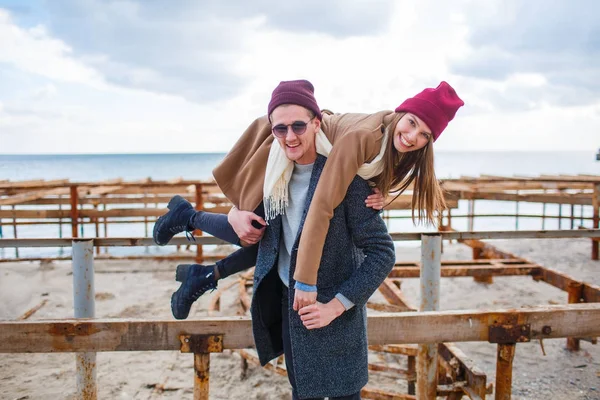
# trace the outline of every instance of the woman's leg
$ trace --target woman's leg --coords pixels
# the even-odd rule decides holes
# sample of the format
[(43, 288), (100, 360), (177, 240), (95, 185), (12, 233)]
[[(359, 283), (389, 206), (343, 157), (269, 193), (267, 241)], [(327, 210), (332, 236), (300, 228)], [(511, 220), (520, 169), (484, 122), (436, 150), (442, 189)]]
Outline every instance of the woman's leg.
[(199, 229), (227, 242), (234, 244), (239, 245), (239, 238), (227, 220), (227, 215), (213, 213), (202, 211), (196, 211), (191, 204), (187, 200), (180, 196), (174, 196), (170, 201), (167, 207), (169, 211), (164, 215), (158, 218), (154, 226), (153, 235), (154, 241), (159, 245), (166, 245), (176, 233), (187, 232), (191, 234), (195, 229)]
[(237, 245), (241, 244), (239, 238), (229, 223), (226, 214), (214, 213), (203, 211), (196, 211), (190, 220), (190, 226), (194, 229), (198, 229), (208, 233), (218, 238), (233, 244)]

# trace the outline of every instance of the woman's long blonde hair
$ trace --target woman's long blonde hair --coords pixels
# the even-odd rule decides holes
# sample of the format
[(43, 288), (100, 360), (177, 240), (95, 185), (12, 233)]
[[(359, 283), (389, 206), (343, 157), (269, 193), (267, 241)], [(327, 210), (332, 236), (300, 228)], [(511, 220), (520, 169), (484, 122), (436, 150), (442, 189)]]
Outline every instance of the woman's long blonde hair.
[(414, 182), (411, 206), (413, 223), (415, 221), (415, 209), (417, 213), (416, 218), (419, 223), (435, 224), (437, 218), (446, 207), (442, 189), (435, 175), (434, 167), (433, 138), (422, 149), (404, 153), (399, 152), (395, 149), (393, 137), (396, 125), (406, 113), (396, 113), (385, 128), (385, 133), (388, 137), (387, 146), (383, 159), (384, 164), (382, 173), (372, 179), (383, 194), (392, 192), (397, 194), (394, 200), (401, 194)]

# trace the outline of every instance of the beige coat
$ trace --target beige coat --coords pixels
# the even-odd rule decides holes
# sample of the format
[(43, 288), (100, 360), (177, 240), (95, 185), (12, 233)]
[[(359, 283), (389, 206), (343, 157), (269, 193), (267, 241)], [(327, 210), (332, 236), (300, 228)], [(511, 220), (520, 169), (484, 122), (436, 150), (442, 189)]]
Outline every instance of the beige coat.
[[(325, 240), (334, 209), (343, 201), (347, 190), (361, 165), (372, 160), (380, 151), (385, 125), (394, 115), (394, 111), (383, 111), (373, 114), (324, 114), (321, 128), (333, 146), (322, 173), (310, 207), (307, 216), (299, 245), (296, 269), (293, 279), (309, 285), (316, 285), (318, 271)], [(263, 186), (267, 161), (271, 144), (274, 140), (267, 116), (263, 116), (252, 123), (224, 159), (213, 171), (214, 178), (226, 197), (240, 210), (254, 211), (263, 199)]]

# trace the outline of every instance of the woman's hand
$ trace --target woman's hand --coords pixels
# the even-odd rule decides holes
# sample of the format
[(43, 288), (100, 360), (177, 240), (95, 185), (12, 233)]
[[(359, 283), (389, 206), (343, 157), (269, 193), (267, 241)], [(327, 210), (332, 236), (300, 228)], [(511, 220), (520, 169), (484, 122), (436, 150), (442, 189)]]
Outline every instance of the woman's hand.
[(373, 194), (369, 195), (365, 201), (366, 206), (372, 208), (376, 210), (380, 210), (384, 207), (386, 199), (378, 188), (373, 188)]
[[(232, 207), (228, 215), (228, 221), (240, 239), (243, 245), (252, 245), (261, 240), (264, 234), (266, 223), (263, 218), (252, 212), (238, 210), (236, 207)], [(259, 229), (252, 225), (254, 221), (254, 225), (262, 225), (262, 228)]]
[(317, 291), (309, 292), (298, 289), (295, 289), (294, 301), (293, 306), (293, 311), (297, 311), (306, 306), (313, 305), (316, 301), (317, 295)]
[(333, 298), (332, 300), (325, 304), (318, 302), (300, 309), (299, 314), (304, 325), (308, 329), (316, 329), (324, 327), (330, 324), (335, 319), (341, 315), (345, 310), (343, 305), (337, 298)]

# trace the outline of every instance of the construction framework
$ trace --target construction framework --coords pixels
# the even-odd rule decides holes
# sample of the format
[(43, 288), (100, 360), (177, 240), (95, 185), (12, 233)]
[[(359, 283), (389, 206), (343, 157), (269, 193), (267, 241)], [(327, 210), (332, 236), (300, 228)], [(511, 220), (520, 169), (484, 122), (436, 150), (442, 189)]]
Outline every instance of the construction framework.
[[(179, 179), (156, 181), (149, 179), (128, 182), (118, 179), (95, 182), (71, 182), (67, 180), (0, 181), (0, 238), (19, 238), (18, 228), (22, 226), (54, 225), (58, 227), (57, 237), (110, 237), (111, 226), (117, 224), (134, 224), (143, 225), (144, 236), (149, 236), (150, 227), (157, 217), (164, 214), (165, 206), (174, 194), (182, 195), (195, 205), (196, 209), (222, 213), (227, 213), (231, 205), (213, 181), (195, 181)], [(467, 218), (467, 231), (474, 231), (475, 219), (496, 217), (513, 218), (515, 222), (515, 230), (519, 230), (519, 220), (525, 218), (540, 219), (542, 231), (546, 228), (547, 220), (556, 219), (561, 230), (563, 220), (568, 221), (570, 230), (580, 227), (596, 229), (600, 228), (600, 176), (588, 175), (565, 175), (530, 177), (508, 177), (484, 175), (479, 177), (466, 177), (442, 180), (448, 209), (441, 218), (441, 224), (451, 228), (453, 220)], [(385, 218), (412, 218), (408, 214), (397, 211), (410, 209), (412, 196), (410, 188), (386, 207)], [(476, 213), (476, 204), (478, 200), (513, 202), (515, 206), (515, 213)], [(195, 255), (152, 256), (151, 258), (163, 258), (173, 260), (195, 258), (198, 263), (206, 257), (201, 246), (197, 246)], [(519, 212), (521, 203), (534, 203), (543, 205), (541, 214)], [(16, 247), (14, 260), (70, 259), (70, 257), (20, 257)], [(142, 255), (122, 257), (106, 254), (100, 255), (101, 247), (96, 247), (97, 257), (105, 259), (122, 258), (149, 258)], [(592, 239), (591, 259), (599, 260), (599, 239)], [(462, 215), (457, 212), (459, 201), (468, 201), (468, 212)], [(558, 215), (547, 213), (547, 205), (558, 205)], [(563, 212), (563, 206), (568, 206), (571, 212)], [(584, 207), (591, 207), (591, 213), (584, 212)], [(224, 254), (215, 254), (216, 259)]]
[[(376, 399), (400, 399), (433, 398), (438, 394), (454, 400), (466, 395), (473, 399), (483, 399), (489, 391), (485, 376), (450, 342), (471, 341), (487, 341), (498, 344), (495, 399), (510, 399), (512, 383), (512, 363), (517, 343), (537, 339), (567, 337), (570, 350), (577, 350), (581, 339), (594, 342), (600, 331), (600, 303), (600, 288), (576, 280), (558, 272), (499, 251), (478, 239), (525, 238), (600, 237), (600, 230), (576, 230), (570, 231), (466, 232), (392, 234), (393, 240), (422, 240), (421, 264), (398, 264), (379, 289), (390, 304), (369, 303), (368, 307), (378, 310), (401, 312), (369, 316), (369, 338), (372, 350), (408, 355), (408, 371), (372, 364), (370, 370), (394, 372), (409, 381), (409, 394), (392, 393), (366, 387), (362, 397)], [(21, 322), (0, 323), (0, 352), (77, 352), (79, 398), (95, 398), (95, 351), (176, 350), (194, 353), (195, 376), (194, 399), (206, 399), (208, 395), (210, 353), (227, 348), (243, 349), (252, 345), (248, 317), (183, 322), (169, 321), (116, 321), (112, 320)], [(487, 279), (501, 275), (529, 275), (568, 292), (570, 305), (566, 306), (504, 311), (437, 312), (439, 297), (439, 281), (441, 277), (470, 276)], [(14, 247), (73, 246), (73, 275), (75, 298), (75, 317), (94, 318), (93, 246), (143, 246), (152, 244), (151, 238), (107, 239), (0, 239), (0, 247)], [(489, 260), (479, 260), (444, 263), (440, 261), (442, 239), (463, 241), (474, 248), (474, 255), (493, 257)], [(422, 289), (420, 313), (405, 299), (395, 279), (420, 277)], [(248, 309), (250, 302), (247, 290), (251, 276), (248, 272), (240, 277), (240, 302), (243, 312)], [(242, 356), (251, 362), (256, 360), (247, 350), (239, 350)], [(197, 238), (205, 244), (219, 242), (212, 237)], [(418, 348), (399, 346), (407, 343), (419, 343)], [(174, 238), (174, 244), (181, 244), (184, 238)], [(218, 295), (209, 307), (216, 308)], [(271, 367), (282, 374), (283, 368)]]

